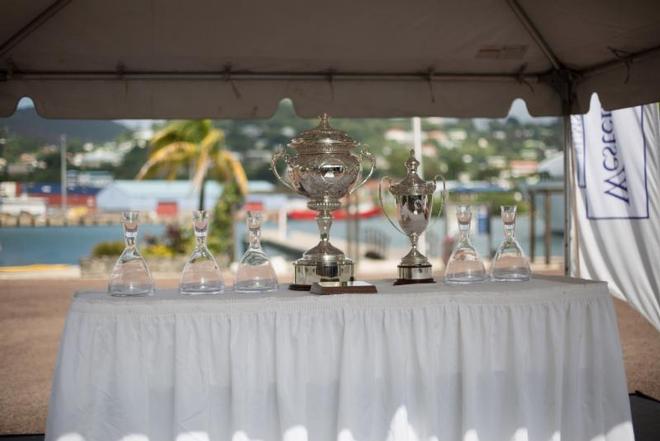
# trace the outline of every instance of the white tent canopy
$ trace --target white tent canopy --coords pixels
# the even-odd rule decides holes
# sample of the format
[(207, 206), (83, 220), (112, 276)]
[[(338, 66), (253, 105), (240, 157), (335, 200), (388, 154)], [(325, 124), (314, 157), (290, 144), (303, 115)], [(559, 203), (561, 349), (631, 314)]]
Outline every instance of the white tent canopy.
[(660, 100), (660, 6), (657, 0), (556, 0), (552, 1), (512, 0), (343, 0), (323, 1), (301, 0), (186, 0), (7, 0), (0, 3), (0, 116), (10, 115), (23, 95), (31, 97), (44, 117), (89, 118), (269, 117), (283, 97), (291, 98), (300, 116), (313, 116), (325, 111), (337, 116), (474, 116), (497, 117), (506, 115), (514, 98), (524, 99), (532, 116), (585, 113), (592, 93), (597, 92), (606, 108), (618, 108)]

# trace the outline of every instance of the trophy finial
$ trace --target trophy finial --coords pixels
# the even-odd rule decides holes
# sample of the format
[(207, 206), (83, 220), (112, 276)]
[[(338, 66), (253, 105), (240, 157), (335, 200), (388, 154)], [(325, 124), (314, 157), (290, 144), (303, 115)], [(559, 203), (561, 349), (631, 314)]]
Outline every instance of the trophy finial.
[(416, 173), (419, 165), (420, 163), (415, 157), (414, 153), (414, 149), (410, 149), (410, 155), (406, 162), (405, 161), (405, 166), (409, 173)]
[(329, 121), (329, 115), (325, 112), (321, 114), (322, 115), (318, 118), (320, 119), (319, 128), (325, 129), (329, 129), (330, 128)]

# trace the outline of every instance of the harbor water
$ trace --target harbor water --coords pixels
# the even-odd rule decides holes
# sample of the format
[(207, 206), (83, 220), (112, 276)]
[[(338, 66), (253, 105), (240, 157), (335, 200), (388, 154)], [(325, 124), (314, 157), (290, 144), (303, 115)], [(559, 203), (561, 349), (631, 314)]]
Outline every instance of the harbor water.
[[(97, 226), (43, 227), (8, 227), (0, 228), (0, 266), (8, 266), (38, 264), (78, 264), (81, 259), (89, 256), (94, 246), (100, 242), (122, 240), (121, 226), (117, 225)], [(375, 232), (378, 236), (387, 238), (389, 252), (408, 247), (408, 239), (392, 227), (384, 217), (376, 217), (359, 221), (361, 253), (368, 248), (364, 237)], [(438, 220), (429, 227), (427, 237), (427, 253), (431, 258), (442, 255), (442, 243), (445, 236), (444, 220)], [(518, 220), (517, 229), (517, 237), (524, 250), (529, 254), (529, 218), (521, 214)], [(480, 253), (485, 256), (490, 256), (487, 234), (478, 234), (478, 223), (473, 221), (473, 240)], [(288, 231), (298, 231), (318, 235), (316, 223), (312, 221), (287, 221)], [(148, 235), (161, 236), (165, 231), (165, 225), (143, 224), (140, 228), (140, 240)], [(499, 218), (492, 218), (491, 223), (492, 237), (490, 247), (495, 248), (502, 239), (503, 233)], [(243, 222), (237, 222), (235, 230), (237, 247), (236, 256), (241, 254), (244, 243), (245, 227)], [(330, 237), (347, 238), (347, 228), (346, 221), (334, 221)], [(536, 253), (543, 256), (543, 223), (540, 218), (537, 222)], [(552, 256), (561, 256), (563, 251), (561, 235), (554, 234), (552, 238)], [(280, 255), (291, 261), (299, 256), (283, 250), (266, 246), (266, 251), (273, 256)], [(264, 229), (277, 229), (276, 223), (269, 222), (264, 224)]]

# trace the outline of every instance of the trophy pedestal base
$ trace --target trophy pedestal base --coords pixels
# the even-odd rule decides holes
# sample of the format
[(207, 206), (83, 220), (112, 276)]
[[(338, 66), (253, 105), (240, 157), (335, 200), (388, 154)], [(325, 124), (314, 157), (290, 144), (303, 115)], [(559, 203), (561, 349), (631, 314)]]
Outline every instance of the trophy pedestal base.
[(431, 264), (424, 264), (420, 265), (398, 265), (398, 278), (394, 283), (394, 285), (412, 284), (421, 283), (434, 283), (435, 281), (432, 275), (432, 268)]
[(321, 282), (332, 282), (347, 283), (353, 281), (354, 264), (350, 259), (346, 259), (339, 261), (322, 262), (317, 262), (310, 260), (300, 259), (294, 262), (294, 281), (288, 288), (292, 290), (303, 291), (309, 291), (314, 283)]

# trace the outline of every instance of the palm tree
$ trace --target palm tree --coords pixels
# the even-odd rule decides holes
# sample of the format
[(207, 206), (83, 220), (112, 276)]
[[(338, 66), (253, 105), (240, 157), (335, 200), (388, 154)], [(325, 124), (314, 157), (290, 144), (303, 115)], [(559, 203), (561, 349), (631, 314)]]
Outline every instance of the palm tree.
[(142, 179), (159, 175), (164, 176), (168, 179), (175, 179), (182, 168), (187, 168), (194, 188), (199, 190), (199, 210), (204, 209), (204, 183), (208, 175), (225, 183), (236, 182), (241, 197), (247, 193), (247, 178), (241, 163), (236, 159), (232, 153), (224, 149), (224, 133), (219, 129), (214, 127), (210, 119), (203, 120), (189, 120), (172, 122), (152, 137), (149, 155), (147, 160), (138, 173), (136, 179)]
[(233, 218), (234, 208), (247, 193), (247, 177), (241, 162), (230, 152), (224, 148), (224, 133), (219, 129), (214, 127), (210, 119), (172, 122), (152, 137), (150, 151), (147, 160), (138, 173), (136, 180), (158, 175), (164, 176), (168, 179), (175, 179), (180, 170), (187, 168), (194, 189), (199, 189), (199, 209), (204, 210), (204, 184), (208, 176), (224, 183), (222, 195), (215, 208), (212, 227), (209, 237), (209, 245), (215, 252), (224, 254), (230, 258), (233, 247)]

